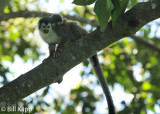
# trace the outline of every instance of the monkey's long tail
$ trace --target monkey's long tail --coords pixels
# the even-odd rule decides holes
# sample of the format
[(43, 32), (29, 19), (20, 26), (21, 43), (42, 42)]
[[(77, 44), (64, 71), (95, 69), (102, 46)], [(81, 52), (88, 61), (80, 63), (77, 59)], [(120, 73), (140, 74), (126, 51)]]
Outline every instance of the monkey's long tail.
[(105, 79), (101, 68), (99, 62), (97, 55), (98, 54), (95, 55), (90, 58), (90, 60), (93, 65), (93, 69), (102, 87), (104, 93), (107, 100), (107, 102), (109, 110), (109, 114), (115, 114), (115, 108), (113, 102), (112, 97), (109, 90), (107, 83)]

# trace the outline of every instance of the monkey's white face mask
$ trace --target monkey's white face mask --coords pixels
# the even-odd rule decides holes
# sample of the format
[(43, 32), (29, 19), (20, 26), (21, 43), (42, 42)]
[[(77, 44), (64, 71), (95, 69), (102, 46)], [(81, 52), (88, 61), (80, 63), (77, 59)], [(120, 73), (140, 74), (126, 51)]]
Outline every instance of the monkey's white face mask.
[(41, 32), (45, 33), (43, 34), (49, 34), (47, 33), (52, 32), (52, 28), (51, 23), (45, 24), (46, 23), (41, 23), (40, 28), (39, 28)]
[(39, 31), (40, 35), (44, 41), (50, 44), (51, 43), (59, 43), (61, 39), (55, 32), (53, 29), (54, 28), (52, 24), (54, 23), (51, 23), (50, 18), (46, 18), (48, 17), (44, 18), (43, 18), (39, 21), (38, 26)]

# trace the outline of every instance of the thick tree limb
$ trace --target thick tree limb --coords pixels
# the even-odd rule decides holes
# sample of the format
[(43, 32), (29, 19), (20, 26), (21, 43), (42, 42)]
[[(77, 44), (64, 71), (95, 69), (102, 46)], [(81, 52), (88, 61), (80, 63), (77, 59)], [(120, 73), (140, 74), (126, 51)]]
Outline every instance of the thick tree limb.
[(130, 10), (128, 11), (119, 19), (114, 28), (111, 27), (111, 22), (109, 23), (107, 28), (104, 32), (100, 32), (98, 28), (93, 32), (73, 44), (68, 46), (63, 52), (59, 58), (51, 58), (30, 71), (20, 76), (19, 77), (8, 84), (4, 86), (0, 89), (0, 107), (10, 105), (17, 102), (18, 101), (45, 86), (49, 85), (52, 83), (56, 82), (62, 78), (65, 73), (78, 64), (86, 59), (90, 57), (99, 51), (124, 37), (133, 35), (143, 26), (149, 22), (154, 20), (158, 18), (160, 18), (160, 4), (158, 5), (156, 9), (152, 9), (150, 4), (151, 3), (148, 2), (144, 3), (140, 3), (136, 5)]

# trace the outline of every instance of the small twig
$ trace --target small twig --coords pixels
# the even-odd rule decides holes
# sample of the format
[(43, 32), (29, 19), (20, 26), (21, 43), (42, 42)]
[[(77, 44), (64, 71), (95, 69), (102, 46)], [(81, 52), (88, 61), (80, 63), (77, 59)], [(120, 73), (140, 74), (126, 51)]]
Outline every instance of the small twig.
[(143, 39), (137, 36), (131, 36), (131, 38), (141, 43), (150, 48), (159, 52), (160, 54), (160, 47), (156, 46), (156, 45), (153, 41), (149, 40), (149, 41)]

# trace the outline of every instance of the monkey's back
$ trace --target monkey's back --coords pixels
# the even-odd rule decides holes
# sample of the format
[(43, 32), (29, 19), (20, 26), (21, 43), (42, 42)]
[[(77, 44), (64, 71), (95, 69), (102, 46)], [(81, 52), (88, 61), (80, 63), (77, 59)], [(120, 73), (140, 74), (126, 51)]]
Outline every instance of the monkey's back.
[(82, 37), (86, 36), (88, 33), (87, 31), (80, 26), (75, 22), (68, 22), (66, 23), (62, 26), (57, 26), (55, 29), (56, 33), (61, 37), (63, 41), (67, 41), (70, 40), (71, 42), (75, 42), (76, 41)]

